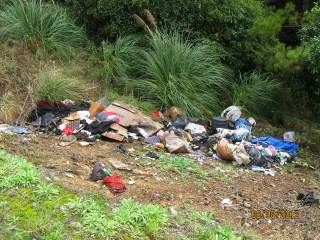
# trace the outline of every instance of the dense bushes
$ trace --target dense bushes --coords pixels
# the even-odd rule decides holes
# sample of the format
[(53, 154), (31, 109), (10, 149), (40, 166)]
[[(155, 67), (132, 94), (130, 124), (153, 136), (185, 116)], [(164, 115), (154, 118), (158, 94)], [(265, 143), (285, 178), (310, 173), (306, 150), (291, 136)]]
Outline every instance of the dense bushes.
[(11, 0), (0, 12), (0, 25), (1, 37), (5, 39), (14, 39), (22, 41), (33, 51), (43, 50), (50, 53), (57, 53), (61, 56), (69, 56), (75, 48), (77, 48), (83, 45), (85, 41), (85, 36), (83, 30), (75, 25), (69, 17), (64, 9), (48, 4), (42, 3), (42, 0), (32, 0), (28, 1), (18, 0)]
[(218, 42), (228, 50), (228, 62), (233, 65), (243, 67), (245, 58), (248, 54), (244, 51), (247, 44), (247, 30), (252, 26), (255, 21), (263, 12), (263, 4), (258, 0), (235, 0), (231, 1), (211, 0), (178, 0), (174, 1), (160, 0), (138, 0), (134, 1), (128, 0), (103, 0), (99, 1), (87, 0), (59, 0), (67, 6), (69, 6), (76, 17), (78, 17), (80, 22), (86, 26), (90, 36), (99, 42), (106, 39), (115, 40), (118, 36), (131, 34), (141, 31), (136, 25), (132, 16), (134, 14), (143, 15), (143, 8), (149, 9), (156, 18), (160, 27), (169, 28), (177, 28), (182, 31), (189, 33), (192, 38), (204, 38), (213, 40)]
[(307, 87), (307, 91), (314, 103), (313, 106), (314, 112), (314, 116), (320, 117), (320, 68), (319, 64), (320, 60), (320, 5), (319, 3), (306, 15), (305, 22), (301, 34), (302, 38), (305, 48), (305, 58), (309, 69), (313, 75), (313, 77), (305, 79)]

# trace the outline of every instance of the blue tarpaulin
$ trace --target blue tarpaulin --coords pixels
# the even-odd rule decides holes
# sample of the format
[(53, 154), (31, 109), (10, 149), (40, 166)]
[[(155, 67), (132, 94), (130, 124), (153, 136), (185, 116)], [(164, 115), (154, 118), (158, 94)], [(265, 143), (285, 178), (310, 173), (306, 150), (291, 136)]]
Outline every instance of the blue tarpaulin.
[(274, 146), (278, 151), (284, 151), (290, 154), (296, 154), (298, 150), (298, 145), (291, 142), (282, 140), (272, 137), (260, 137), (251, 141), (252, 143), (257, 144), (257, 143), (261, 144), (265, 144)]

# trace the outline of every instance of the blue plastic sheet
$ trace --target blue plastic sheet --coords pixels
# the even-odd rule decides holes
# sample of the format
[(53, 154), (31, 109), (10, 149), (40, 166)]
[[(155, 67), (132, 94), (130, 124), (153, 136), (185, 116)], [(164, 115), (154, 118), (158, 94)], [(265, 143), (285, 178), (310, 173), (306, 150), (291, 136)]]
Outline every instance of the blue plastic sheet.
[(235, 125), (237, 129), (242, 128), (243, 128), (247, 129), (250, 133), (250, 135), (252, 130), (252, 126), (246, 119), (242, 118), (238, 118), (240, 119), (236, 120)]
[(278, 151), (282, 151), (286, 152), (290, 154), (297, 154), (298, 149), (298, 145), (291, 142), (282, 140), (272, 137), (268, 136), (270, 137), (260, 137), (253, 140), (251, 142), (255, 144), (259, 143), (260, 144), (265, 144), (274, 146)]

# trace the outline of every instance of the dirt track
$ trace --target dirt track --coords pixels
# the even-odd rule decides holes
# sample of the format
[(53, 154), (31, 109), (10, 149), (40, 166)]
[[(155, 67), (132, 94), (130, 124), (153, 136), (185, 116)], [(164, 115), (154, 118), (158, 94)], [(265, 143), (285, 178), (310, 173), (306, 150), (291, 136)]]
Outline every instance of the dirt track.
[[(116, 143), (99, 141), (92, 146), (83, 147), (76, 143), (67, 147), (61, 147), (57, 145), (58, 139), (54, 136), (48, 136), (41, 134), (28, 137), (16, 136), (1, 138), (0, 147), (4, 148), (11, 153), (23, 155), (39, 167), (43, 176), (46, 180), (56, 182), (68, 189), (81, 193), (101, 192), (112, 203), (117, 203), (120, 199), (130, 197), (145, 203), (154, 203), (169, 207), (173, 206), (182, 211), (190, 206), (194, 209), (213, 212), (217, 222), (229, 225), (243, 232), (252, 229), (264, 239), (320, 239), (320, 208), (316, 206), (304, 206), (295, 198), (299, 192), (315, 191), (319, 197), (320, 193), (319, 183), (320, 174), (314, 170), (299, 168), (275, 169), (277, 173), (274, 177), (259, 173), (252, 172), (238, 167), (234, 167), (229, 163), (207, 159), (202, 167), (209, 173), (208, 179), (200, 182), (193, 177), (183, 178), (172, 172), (163, 172), (156, 167), (155, 160), (147, 160), (141, 161), (143, 146), (139, 144), (127, 144), (126, 147), (136, 149), (131, 154), (125, 155), (114, 151)], [(127, 184), (128, 191), (121, 195), (113, 196), (102, 184), (89, 181), (88, 177), (95, 161), (107, 162), (107, 158), (114, 158), (126, 163), (143, 172), (139, 174), (128, 171), (112, 170), (121, 176), (127, 183), (130, 179), (135, 181), (132, 185)], [(280, 210), (289, 211), (298, 210), (300, 216), (295, 219), (264, 219), (256, 220), (251, 217), (252, 209), (261, 210)], [(222, 208), (221, 201), (225, 198), (232, 199), (232, 207)]]

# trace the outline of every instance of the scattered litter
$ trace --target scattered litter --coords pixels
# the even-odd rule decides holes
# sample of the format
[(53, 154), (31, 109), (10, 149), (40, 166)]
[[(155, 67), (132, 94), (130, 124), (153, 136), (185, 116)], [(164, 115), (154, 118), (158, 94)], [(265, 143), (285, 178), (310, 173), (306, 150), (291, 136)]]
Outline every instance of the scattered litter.
[(320, 201), (316, 196), (314, 192), (310, 192), (306, 194), (302, 193), (299, 193), (297, 197), (297, 200), (301, 201), (304, 204), (302, 205), (306, 205), (319, 204), (320, 202)]
[(102, 180), (104, 175), (103, 174), (103, 169), (104, 167), (100, 164), (102, 163), (96, 162), (93, 168), (89, 178), (90, 180), (95, 181)]
[(197, 134), (202, 134), (206, 132), (206, 130), (204, 126), (192, 123), (189, 123), (185, 128), (186, 131), (190, 131), (190, 132), (192, 135)]
[(222, 112), (221, 115), (222, 118), (226, 118), (227, 120), (231, 120), (232, 122), (236, 122), (241, 116), (241, 111), (239, 107), (235, 106), (231, 106), (229, 107)]
[(131, 185), (135, 184), (135, 181), (134, 180), (130, 180), (129, 179), (128, 184)]
[(153, 152), (150, 151), (146, 153), (146, 157), (153, 159), (159, 159), (159, 156), (154, 152)]
[(226, 198), (221, 201), (221, 205), (223, 209), (228, 207), (232, 207), (233, 206), (232, 203), (231, 199), (227, 198)]
[(79, 141), (79, 145), (82, 146), (89, 146), (91, 144), (88, 142), (81, 141), (80, 143)]
[(128, 151), (124, 145), (122, 144), (120, 144), (116, 146), (115, 151), (116, 151), (123, 154), (127, 154), (128, 152)]
[(118, 193), (122, 193), (126, 191), (126, 187), (124, 183), (120, 177), (115, 175), (116, 176), (104, 176), (103, 179), (103, 183), (108, 187), (111, 192), (115, 194)]
[(1, 124), (0, 127), (0, 133), (7, 132), (7, 133), (9, 132), (17, 134), (29, 134), (31, 133), (27, 128), (11, 126), (6, 124)]
[(177, 136), (173, 135), (170, 135), (165, 138), (166, 145), (165, 145), (169, 153), (186, 153), (190, 152), (190, 147), (188, 142), (182, 139)]
[(293, 131), (288, 131), (290, 132), (285, 132), (283, 135), (283, 140), (286, 141), (291, 142), (295, 142), (295, 132)]
[(145, 142), (149, 144), (156, 144), (161, 142), (160, 136), (151, 136), (146, 138), (145, 137)]
[(171, 207), (170, 206), (169, 211), (172, 216), (177, 216), (178, 215), (178, 211), (173, 207)]

